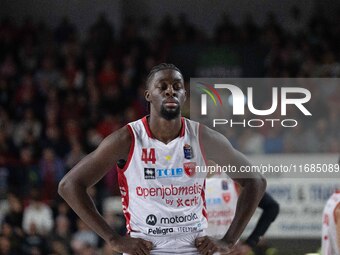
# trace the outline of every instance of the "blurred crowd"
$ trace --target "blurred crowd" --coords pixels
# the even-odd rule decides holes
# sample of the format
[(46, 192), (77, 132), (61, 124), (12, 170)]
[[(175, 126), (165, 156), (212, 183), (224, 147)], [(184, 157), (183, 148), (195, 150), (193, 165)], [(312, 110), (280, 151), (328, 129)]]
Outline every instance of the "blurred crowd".
[[(247, 17), (242, 25), (235, 25), (226, 15), (217, 26), (213, 36), (209, 36), (186, 19), (185, 14), (178, 17), (165, 17), (160, 24), (153, 24), (147, 17), (140, 20), (126, 19), (118, 33), (103, 14), (99, 16), (86, 35), (80, 36), (72, 22), (66, 16), (57, 28), (52, 29), (42, 22), (38, 23), (31, 18), (26, 18), (21, 25), (6, 17), (0, 22), (0, 199), (3, 199), (0, 208), (1, 231), (0, 240), (0, 254), (111, 254), (100, 240), (80, 221), (70, 211), (68, 207), (57, 195), (57, 185), (61, 178), (85, 155), (96, 148), (103, 138), (127, 123), (148, 114), (144, 96), (146, 76), (153, 65), (172, 59), (174, 50), (182, 45), (209, 45), (221, 47), (239, 46), (250, 50), (255, 44), (263, 49), (262, 67), (253, 77), (339, 77), (340, 73), (340, 20), (331, 23), (321, 14), (314, 16), (305, 24), (301, 23), (299, 10), (292, 8), (288, 25), (278, 23), (273, 15), (269, 14), (266, 22), (261, 26), (255, 24), (251, 17)], [(288, 131), (281, 128), (269, 129), (259, 132), (253, 129), (245, 129), (240, 132), (231, 129), (226, 134), (237, 148), (246, 153), (278, 153), (339, 152), (339, 118), (340, 86), (335, 90), (324, 90), (316, 85), (311, 93), (319, 99), (312, 105), (315, 121), (302, 123), (299, 127)], [(97, 186), (93, 196), (97, 202), (105, 197), (118, 194), (114, 168)], [(185, 75), (189, 71), (179, 67)], [(188, 114), (188, 107), (183, 111)]]

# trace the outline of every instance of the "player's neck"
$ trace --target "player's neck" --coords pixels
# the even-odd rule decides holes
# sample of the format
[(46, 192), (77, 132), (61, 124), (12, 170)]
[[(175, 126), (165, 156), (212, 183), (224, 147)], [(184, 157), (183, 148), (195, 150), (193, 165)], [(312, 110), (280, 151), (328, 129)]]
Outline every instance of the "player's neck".
[(176, 118), (171, 120), (167, 120), (161, 117), (150, 115), (147, 119), (153, 137), (162, 142), (166, 144), (178, 137), (181, 129), (182, 121), (181, 123), (181, 118), (180, 116)]

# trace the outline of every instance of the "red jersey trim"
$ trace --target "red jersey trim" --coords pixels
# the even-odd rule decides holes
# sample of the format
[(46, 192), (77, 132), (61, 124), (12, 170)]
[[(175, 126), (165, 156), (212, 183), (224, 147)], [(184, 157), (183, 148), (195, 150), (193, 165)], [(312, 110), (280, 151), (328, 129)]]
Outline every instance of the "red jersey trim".
[(122, 201), (123, 212), (126, 220), (126, 223), (127, 233), (130, 233), (131, 231), (131, 224), (130, 226), (131, 215), (129, 211), (129, 190), (127, 181), (126, 177), (122, 171), (119, 171), (118, 174), (118, 179), (120, 190)]
[(145, 116), (142, 118), (142, 122), (144, 126), (148, 136), (151, 138), (154, 138), (149, 127), (147, 120), (147, 116)]
[(135, 144), (135, 137), (132, 129), (130, 125), (127, 125), (127, 127), (131, 137), (131, 143), (128, 156), (126, 163), (123, 168), (124, 169), (120, 169), (117, 164), (117, 169), (118, 169), (123, 172), (125, 172), (127, 168), (128, 168), (133, 155)]
[(201, 193), (201, 196), (203, 203), (202, 213), (203, 215), (207, 220), (208, 222), (208, 217), (206, 205), (205, 192), (206, 184), (206, 180), (204, 180), (203, 187), (203, 189)]
[[(142, 118), (142, 122), (145, 128), (147, 134), (150, 138), (154, 138), (153, 136), (147, 120), (147, 116), (145, 116)], [(180, 137), (183, 137), (185, 134), (185, 122), (184, 117), (181, 117), (181, 124)]]
[(184, 137), (185, 133), (185, 120), (182, 116), (181, 119), (181, 123), (182, 125), (181, 126), (180, 137)]

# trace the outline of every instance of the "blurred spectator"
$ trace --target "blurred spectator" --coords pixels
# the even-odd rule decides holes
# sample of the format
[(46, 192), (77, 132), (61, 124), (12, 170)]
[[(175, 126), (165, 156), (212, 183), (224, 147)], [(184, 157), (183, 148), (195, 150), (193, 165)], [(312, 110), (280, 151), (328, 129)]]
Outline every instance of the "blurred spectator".
[(85, 223), (79, 219), (77, 221), (77, 230), (74, 234), (71, 241), (72, 251), (73, 249), (74, 254), (81, 255), (82, 255), (84, 251), (91, 250), (92, 253), (92, 249), (97, 247), (98, 243), (98, 237), (93, 231), (89, 229)]
[(42, 59), (41, 66), (42, 67), (38, 69), (36, 73), (35, 78), (38, 83), (39, 86), (42, 86), (43, 83), (47, 81), (50, 86), (56, 87), (59, 86), (60, 79), (60, 75), (58, 71), (55, 67), (55, 65), (54, 61), (51, 57), (47, 56)]
[(32, 72), (37, 68), (38, 64), (38, 50), (35, 44), (34, 43), (33, 38), (29, 37), (24, 42), (22, 46), (19, 50), (19, 56), (20, 62), (25, 72)]
[(35, 118), (34, 113), (32, 109), (26, 109), (23, 116), (23, 120), (17, 124), (17, 127), (14, 133), (14, 141), (17, 146), (21, 146), (22, 145), (27, 141), (28, 137), (32, 137), (35, 141), (36, 140), (40, 137), (42, 128), (41, 123)]
[(105, 115), (101, 122), (98, 124), (97, 129), (98, 133), (100, 134), (102, 138), (104, 138), (119, 128), (120, 128), (120, 124), (115, 116), (113, 116), (109, 114), (105, 114)]
[(5, 78), (8, 79), (14, 78), (14, 77), (17, 73), (17, 66), (12, 55), (8, 54), (5, 58), (1, 65), (0, 66), (0, 75)]
[(60, 87), (65, 90), (73, 90), (71, 89), (79, 90), (83, 86), (84, 80), (84, 75), (82, 71), (77, 64), (75, 59), (73, 58), (68, 58), (66, 61), (62, 76), (60, 83)]
[(81, 144), (76, 140), (71, 143), (71, 149), (67, 156), (66, 157), (66, 166), (68, 170), (72, 168), (74, 166), (86, 155), (82, 148)]
[(20, 161), (18, 165), (13, 170), (11, 174), (11, 179), (12, 179), (11, 183), (17, 185), (17, 192), (20, 192), (21, 197), (28, 194), (32, 187), (40, 187), (41, 183), (41, 178), (39, 168), (37, 163), (34, 157), (32, 149), (28, 147), (23, 147), (20, 151)]
[[(3, 155), (0, 155), (0, 197), (1, 199), (5, 197), (6, 197), (6, 195), (10, 185), (9, 182), (10, 169), (4, 166), (5, 165), (9, 163)], [(0, 134), (1, 136), (1, 132)]]
[(48, 248), (46, 239), (44, 236), (37, 232), (37, 229), (35, 224), (31, 224), (28, 229), (23, 240), (22, 245), (22, 254), (27, 255), (41, 255), (48, 254)]
[(8, 207), (8, 212), (6, 213), (2, 222), (7, 224), (11, 227), (14, 234), (18, 237), (23, 237), (23, 232), (22, 228), (23, 222), (23, 206), (22, 202), (18, 196), (17, 196), (13, 193), (8, 193), (7, 198), (9, 209)]
[(69, 248), (61, 241), (57, 239), (52, 239), (50, 242), (50, 248), (51, 252), (50, 255), (67, 255), (71, 254)]
[[(56, 219), (53, 233), (49, 236), (50, 241), (50, 245), (54, 251), (61, 255), (67, 254), (70, 254), (71, 249), (70, 245), (71, 235), (71, 231), (70, 222), (68, 218), (64, 215), (59, 215)], [(61, 253), (59, 252), (63, 251), (66, 253)]]
[(57, 195), (57, 189), (59, 182), (65, 174), (65, 169), (64, 162), (57, 156), (52, 148), (45, 148), (43, 151), (43, 156), (39, 164), (40, 172), (41, 173), (42, 189), (43, 198), (46, 200), (54, 200)]
[(2, 172), (2, 183), (0, 183), (1, 188), (0, 189), (5, 189), (6, 183), (3, 179), (6, 171), (5, 169), (8, 169), (8, 166), (15, 161), (15, 158), (16, 148), (10, 136), (9, 138), (9, 134), (2, 129), (0, 129), (0, 164), (3, 168), (1, 172)]
[(23, 233), (20, 234), (22, 235), (18, 235), (17, 231), (15, 231), (14, 227), (9, 224), (10, 223), (4, 222), (1, 225), (1, 235), (9, 241), (9, 247), (5, 247), (8, 249), (13, 253), (16, 254), (20, 254), (21, 252), (21, 246), (23, 237)]
[(24, 210), (23, 217), (23, 229), (26, 233), (34, 235), (38, 234), (39, 235), (46, 235), (52, 230), (53, 226), (53, 217), (51, 208), (46, 204), (41, 201), (41, 195), (38, 189), (33, 188), (30, 193), (31, 195), (30, 199), (29, 204)]
[(20, 253), (15, 252), (11, 245), (11, 243), (8, 237), (4, 236), (5, 235), (0, 235), (0, 254), (3, 255), (17, 255)]
[(118, 75), (118, 73), (114, 67), (112, 60), (108, 59), (107, 58), (104, 62), (102, 67), (98, 75), (98, 83), (100, 87), (101, 92), (104, 94), (109, 87), (115, 88), (119, 85), (117, 83), (119, 78)]

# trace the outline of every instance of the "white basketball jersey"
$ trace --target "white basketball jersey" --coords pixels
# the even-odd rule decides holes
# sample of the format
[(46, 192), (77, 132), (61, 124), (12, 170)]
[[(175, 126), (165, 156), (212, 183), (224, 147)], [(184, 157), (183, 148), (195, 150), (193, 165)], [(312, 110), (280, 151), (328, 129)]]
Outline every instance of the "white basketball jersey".
[[(339, 250), (337, 243), (336, 223), (334, 215), (335, 209), (339, 204), (340, 202), (340, 193), (337, 192), (332, 195), (328, 200), (324, 209), (323, 214), (322, 237), (322, 255), (340, 255)], [(340, 222), (337, 222), (337, 224), (340, 224)]]
[(119, 184), (122, 197), (123, 210), (126, 218), (128, 232), (138, 232), (153, 236), (168, 236), (199, 232), (207, 228), (204, 187), (205, 183), (203, 178), (199, 177), (195, 170), (195, 166), (205, 166), (205, 162), (201, 150), (199, 142), (199, 123), (183, 118), (181, 119), (182, 123), (182, 127), (179, 136), (167, 144), (164, 143), (154, 138), (148, 126), (147, 117), (143, 118), (127, 125), (132, 137), (132, 142), (128, 159), (124, 168), (118, 171)]
[(215, 176), (214, 177), (206, 179), (206, 198), (208, 217), (208, 224), (207, 235), (220, 239), (225, 235), (235, 215), (236, 207), (238, 196), (235, 184), (229, 177)]

